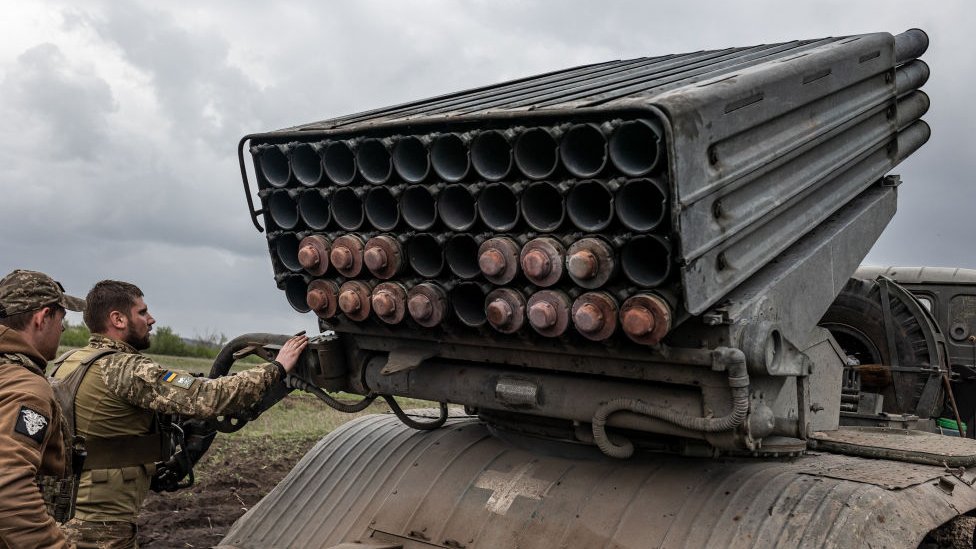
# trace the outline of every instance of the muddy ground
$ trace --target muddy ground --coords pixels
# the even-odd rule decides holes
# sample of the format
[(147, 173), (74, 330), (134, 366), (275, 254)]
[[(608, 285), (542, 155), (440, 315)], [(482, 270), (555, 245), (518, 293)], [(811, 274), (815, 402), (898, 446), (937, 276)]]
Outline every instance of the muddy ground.
[(197, 482), (193, 487), (177, 492), (162, 494), (151, 493), (145, 504), (139, 522), (139, 546), (155, 549), (170, 548), (200, 548), (211, 547), (221, 540), (235, 521), (274, 487), (314, 444), (318, 438), (297, 437), (286, 440), (269, 437), (227, 438), (218, 436), (208, 453), (197, 466)]

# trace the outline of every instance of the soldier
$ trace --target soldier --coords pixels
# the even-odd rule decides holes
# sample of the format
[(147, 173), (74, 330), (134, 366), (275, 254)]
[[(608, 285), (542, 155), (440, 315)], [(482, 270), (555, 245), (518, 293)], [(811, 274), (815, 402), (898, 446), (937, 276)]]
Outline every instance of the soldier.
[[(61, 412), (44, 372), (48, 361), (56, 356), (66, 310), (83, 311), (85, 301), (65, 294), (61, 285), (43, 273), (24, 270), (16, 270), (0, 280), (0, 547), (67, 547), (67, 543), (51, 514), (70, 513), (68, 509), (57, 509), (57, 488), (62, 482), (72, 482), (70, 440), (62, 428)], [(61, 503), (70, 505), (70, 488)], [(54, 487), (55, 494), (44, 493)]]
[(260, 400), (266, 390), (293, 369), (308, 340), (304, 335), (290, 339), (284, 344), (275, 361), (230, 376), (214, 379), (196, 377), (187, 372), (164, 367), (138, 352), (149, 348), (151, 327), (156, 322), (149, 313), (140, 289), (130, 283), (107, 280), (96, 284), (88, 294), (84, 319), (92, 334), (88, 346), (62, 359), (53, 377), (63, 379), (80, 367), (87, 367), (74, 401), (74, 415), (77, 434), (85, 436), (88, 453), (78, 492), (76, 517), (63, 526), (68, 538), (80, 547), (136, 547), (136, 519), (156, 469), (155, 463), (169, 458), (170, 449), (160, 427), (161, 414), (178, 414), (191, 417), (206, 418), (241, 412)]

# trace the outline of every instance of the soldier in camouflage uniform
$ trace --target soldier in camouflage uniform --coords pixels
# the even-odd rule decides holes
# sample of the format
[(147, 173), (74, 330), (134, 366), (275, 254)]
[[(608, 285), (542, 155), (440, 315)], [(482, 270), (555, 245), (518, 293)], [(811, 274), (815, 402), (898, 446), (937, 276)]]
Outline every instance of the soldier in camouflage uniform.
[(64, 294), (62, 286), (41, 272), (17, 270), (0, 280), (0, 548), (67, 547), (67, 543), (52, 516), (54, 500), (46, 496), (38, 486), (51, 486), (63, 481), (71, 482), (71, 444), (63, 429), (60, 409), (44, 374), (47, 362), (56, 356), (66, 309), (82, 311), (85, 301)]
[(155, 321), (149, 313), (140, 289), (130, 283), (102, 280), (88, 293), (85, 321), (92, 333), (89, 346), (61, 360), (54, 377), (64, 378), (87, 361), (89, 365), (76, 395), (74, 408), (76, 433), (85, 436), (88, 455), (79, 488), (75, 518), (63, 526), (68, 538), (80, 547), (136, 547), (136, 519), (155, 472), (155, 463), (167, 459), (166, 442), (159, 429), (159, 414), (176, 414), (200, 418), (239, 413), (260, 400), (266, 390), (293, 369), (308, 340), (305, 336), (295, 337), (284, 344), (276, 360), (237, 374), (216, 379), (196, 377), (187, 372), (164, 367), (138, 352), (149, 348), (149, 333)]

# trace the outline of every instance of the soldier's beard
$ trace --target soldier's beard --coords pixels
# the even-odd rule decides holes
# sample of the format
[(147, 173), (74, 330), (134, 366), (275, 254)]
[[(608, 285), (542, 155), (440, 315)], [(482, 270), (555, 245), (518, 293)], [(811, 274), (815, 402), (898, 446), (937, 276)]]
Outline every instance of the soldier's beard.
[(131, 326), (127, 330), (125, 341), (128, 344), (138, 351), (147, 350), (150, 346), (150, 334), (148, 333), (144, 336), (141, 337), (137, 335)]

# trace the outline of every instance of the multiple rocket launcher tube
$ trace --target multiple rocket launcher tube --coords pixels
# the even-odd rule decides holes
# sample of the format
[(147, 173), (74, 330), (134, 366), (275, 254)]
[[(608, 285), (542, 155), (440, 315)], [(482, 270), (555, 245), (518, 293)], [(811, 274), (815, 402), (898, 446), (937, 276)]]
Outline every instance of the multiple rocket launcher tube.
[[(667, 223), (668, 193), (662, 132), (655, 121), (641, 119), (469, 132), (265, 145), (251, 149), (264, 182), (265, 209), (276, 227), (271, 249), (287, 270), (319, 276), (335, 273), (348, 280), (313, 279), (308, 285), (286, 284), (286, 294), (295, 309), (311, 310), (327, 320), (341, 313), (355, 323), (374, 317), (391, 326), (410, 318), (422, 327), (435, 327), (446, 321), (451, 310), (465, 326), (489, 325), (501, 333), (515, 333), (528, 326), (545, 337), (562, 336), (570, 326), (589, 340), (607, 340), (619, 329), (636, 343), (656, 344), (671, 328), (672, 310), (666, 298), (644, 289), (662, 287), (669, 280), (672, 262)], [(457, 279), (433, 280), (448, 269)], [(581, 232), (601, 234), (567, 235), (571, 225)], [(567, 278), (574, 286), (554, 286)], [(393, 281), (400, 274), (411, 278)], [(516, 287), (491, 287), (514, 283)]]

